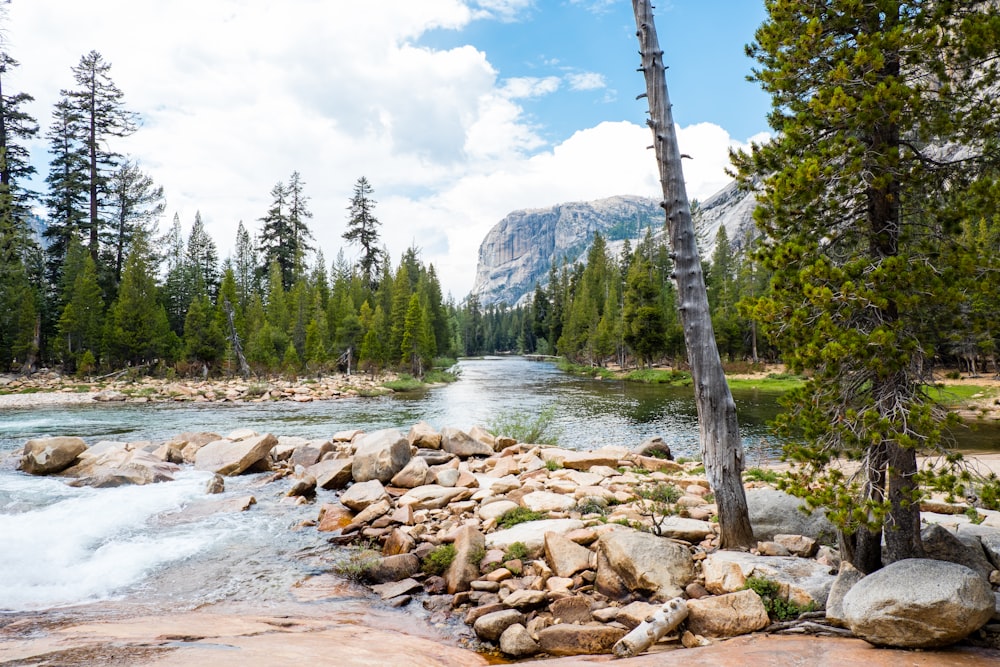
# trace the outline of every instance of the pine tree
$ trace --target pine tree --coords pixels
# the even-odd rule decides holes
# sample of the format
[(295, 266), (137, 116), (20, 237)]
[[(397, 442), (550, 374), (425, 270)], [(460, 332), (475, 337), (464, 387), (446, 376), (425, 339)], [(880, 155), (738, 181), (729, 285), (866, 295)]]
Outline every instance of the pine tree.
[(225, 351), (226, 343), (221, 320), (207, 295), (201, 295), (192, 301), (185, 317), (184, 334), (184, 354), (189, 361), (201, 363), (209, 367), (222, 358)]
[(47, 276), (49, 284), (58, 284), (62, 275), (63, 266), (72, 238), (82, 239), (87, 217), (87, 153), (80, 139), (83, 118), (65, 97), (55, 105), (52, 122), (46, 136), (49, 143), (49, 152), (52, 156), (46, 181), (48, 188), (44, 201), (48, 214), (48, 224), (44, 234), (47, 241)]
[(249, 234), (241, 220), (238, 225), (235, 243), (234, 258), (234, 276), (236, 281), (238, 301), (241, 307), (246, 308), (252, 293), (259, 290), (259, 281), (256, 274), (258, 261), (257, 251)]
[(349, 208), (348, 229), (342, 236), (346, 241), (360, 245), (361, 253), (358, 263), (362, 277), (369, 288), (374, 289), (377, 285), (376, 279), (384, 253), (379, 245), (379, 235), (378, 228), (381, 224), (374, 214), (374, 207), (377, 202), (372, 198), (373, 188), (363, 175), (355, 184)]
[[(736, 159), (742, 182), (763, 184), (755, 219), (770, 242), (760, 248), (766, 268), (774, 271), (771, 294), (759, 300), (754, 313), (793, 369), (810, 369), (812, 378), (793, 398), (781, 425), (792, 440), (784, 452), (796, 469), (789, 490), (827, 508), (842, 531), (842, 554), (865, 573), (881, 567), (883, 550), (888, 561), (921, 556), (916, 452), (936, 452), (941, 440), (941, 416), (925, 391), (927, 361), (934, 352), (924, 335), (924, 324), (933, 312), (941, 329), (962, 302), (960, 265), (947, 264), (970, 195), (976, 188), (995, 191), (1000, 104), (997, 94), (1000, 17), (995, 3), (912, 3), (859, 0), (805, 1), (767, 0), (768, 16), (747, 52), (761, 65), (754, 75), (772, 97), (771, 125), (781, 133), (770, 143)], [(839, 456), (862, 462), (861, 475), (849, 477), (835, 465)]]
[(89, 254), (80, 251), (83, 261), (82, 269), (77, 272), (65, 307), (59, 319), (58, 326), (59, 347), (71, 370), (76, 359), (89, 351), (95, 360), (100, 357), (103, 330), (104, 306), (101, 289), (98, 281), (97, 268)]
[(220, 273), (217, 249), (214, 241), (205, 229), (200, 211), (196, 211), (194, 222), (188, 238), (186, 253), (186, 262), (190, 268), (189, 271), (194, 282), (192, 288), (192, 294), (205, 295), (214, 298), (217, 293)]
[(153, 227), (165, 208), (163, 188), (155, 185), (151, 177), (141, 171), (137, 163), (126, 159), (111, 176), (108, 183), (109, 205), (111, 212), (111, 219), (106, 231), (103, 245), (107, 248), (108, 257), (103, 262), (109, 267), (115, 288), (120, 283), (122, 267), (136, 233), (154, 234), (156, 230)]

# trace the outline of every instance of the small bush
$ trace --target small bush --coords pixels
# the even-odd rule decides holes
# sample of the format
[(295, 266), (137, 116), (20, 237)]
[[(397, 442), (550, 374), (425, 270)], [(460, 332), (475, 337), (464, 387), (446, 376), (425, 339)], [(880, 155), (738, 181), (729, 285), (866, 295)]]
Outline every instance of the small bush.
[(424, 559), (422, 565), (422, 571), (431, 575), (440, 575), (447, 571), (454, 559), (456, 554), (456, 550), (454, 544), (445, 544), (437, 547), (429, 553)]
[(537, 415), (532, 416), (522, 412), (507, 412), (499, 414), (487, 424), (487, 430), (496, 435), (510, 437), (521, 443), (557, 445), (561, 434), (560, 430), (554, 425), (555, 409), (553, 405), (542, 410)]
[(638, 489), (637, 493), (640, 498), (654, 502), (671, 504), (676, 502), (682, 494), (678, 488), (672, 485), (664, 483), (658, 483), (658, 484), (646, 486)]
[(332, 563), (331, 569), (334, 573), (346, 579), (361, 583), (367, 582), (371, 571), (379, 561), (380, 553), (369, 548), (363, 548), (358, 550), (353, 550), (344, 557)]
[(524, 507), (518, 507), (510, 510), (501, 515), (498, 520), (498, 525), (503, 528), (509, 528), (517, 524), (549, 518), (546, 512), (534, 511)]
[(523, 561), (528, 558), (529, 552), (525, 543), (519, 541), (511, 544), (507, 549), (505, 553), (505, 561), (514, 560), (519, 560)]
[(780, 597), (780, 587), (778, 583), (767, 579), (756, 577), (751, 577), (746, 580), (745, 589), (754, 590), (761, 598), (765, 608), (772, 619), (782, 621), (794, 619), (804, 613), (814, 611), (815, 605), (811, 603), (805, 606), (801, 606), (795, 603)]
[(545, 461), (545, 466), (550, 472), (558, 470), (563, 468), (563, 465), (554, 459), (550, 459)]
[(441, 384), (456, 382), (459, 378), (457, 374), (449, 371), (437, 369), (427, 371), (423, 379), (424, 383), (431, 384)]
[(401, 374), (397, 380), (383, 382), (382, 386), (396, 392), (404, 392), (417, 390), (423, 387), (423, 382), (407, 374)]
[(744, 471), (743, 476), (745, 481), (759, 481), (774, 484), (779, 481), (779, 476), (777, 472), (770, 470), (757, 467), (752, 467)]

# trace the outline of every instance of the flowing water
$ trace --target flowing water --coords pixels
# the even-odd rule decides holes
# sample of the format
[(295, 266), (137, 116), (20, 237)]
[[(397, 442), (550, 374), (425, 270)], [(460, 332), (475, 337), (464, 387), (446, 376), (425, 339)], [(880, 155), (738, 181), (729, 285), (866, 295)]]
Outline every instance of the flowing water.
[[(140, 600), (154, 609), (188, 609), (223, 600), (281, 601), (293, 584), (327, 568), (330, 548), (315, 529), (294, 529), (304, 520), (315, 519), (318, 505), (296, 506), (280, 501), (290, 480), (264, 485), (261, 474), (229, 479), (223, 499), (254, 495), (259, 503), (248, 512), (203, 512), (208, 474), (186, 469), (174, 483), (112, 489), (72, 488), (57, 478), (37, 478), (15, 471), (16, 451), (31, 437), (74, 434), (93, 444), (101, 440), (163, 440), (184, 431), (209, 431), (225, 434), (237, 428), (312, 438), (326, 438), (343, 429), (407, 428), (420, 419), (437, 427), (487, 424), (499, 413), (535, 414), (550, 407), (564, 446), (585, 450), (611, 444), (633, 447), (650, 436), (661, 435), (678, 457), (698, 454), (698, 429), (692, 390), (577, 378), (558, 371), (552, 364), (512, 357), (461, 361), (459, 382), (410, 394), (301, 404), (289, 402), (236, 405), (183, 403), (71, 405), (0, 411), (0, 611), (42, 610), (107, 600)], [(765, 424), (779, 411), (773, 393), (739, 392), (735, 394), (748, 461), (774, 457), (779, 447)], [(966, 447), (994, 446), (997, 430), (978, 431), (979, 444), (969, 441)], [(321, 492), (317, 502), (332, 499), (332, 493)]]

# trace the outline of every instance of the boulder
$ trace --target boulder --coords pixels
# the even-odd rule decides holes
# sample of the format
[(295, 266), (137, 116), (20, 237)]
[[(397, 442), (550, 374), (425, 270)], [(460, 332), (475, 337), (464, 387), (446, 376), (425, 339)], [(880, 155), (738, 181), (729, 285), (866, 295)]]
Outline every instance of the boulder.
[(429, 468), (426, 459), (419, 457), (412, 457), (409, 462), (397, 473), (392, 478), (390, 482), (392, 486), (411, 489), (425, 484)]
[(225, 489), (225, 482), (223, 476), (214, 473), (212, 477), (206, 485), (206, 494), (212, 495), (224, 493)]
[(957, 526), (957, 535), (963, 542), (967, 543), (972, 539), (979, 541), (983, 551), (994, 567), (1000, 569), (1000, 529), (983, 524), (978, 525), (970, 523), (964, 523)]
[(769, 616), (759, 595), (751, 589), (737, 592), (687, 601), (688, 616), (687, 621), (688, 630), (697, 635), (713, 637), (731, 637), (750, 633), (764, 628), (770, 623)]
[(352, 480), (351, 473), (352, 459), (327, 459), (308, 467), (306, 473), (316, 478), (318, 488), (329, 490), (345, 488)]
[(815, 539), (824, 544), (836, 544), (836, 530), (820, 507), (809, 512), (804, 511), (805, 506), (802, 500), (784, 492), (768, 488), (759, 488), (746, 490), (748, 511), (755, 537), (762, 541), (771, 541), (776, 534), (788, 534), (803, 535)]
[(888, 565), (865, 577), (850, 589), (843, 599), (844, 617), (850, 630), (857, 636), (875, 645), (911, 648), (923, 648), (943, 646), (956, 642), (982, 627), (994, 615), (996, 603), (990, 585), (977, 573), (962, 565), (927, 559), (905, 559)]
[(530, 610), (535, 609), (545, 604), (547, 599), (546, 593), (540, 590), (526, 589), (522, 589), (513, 591), (503, 599), (503, 604), (508, 607), (514, 608), (526, 612)]
[(571, 541), (558, 533), (545, 533), (544, 540), (545, 557), (548, 564), (558, 577), (571, 577), (578, 572), (591, 568), (591, 563), (593, 554), (590, 550)]
[(523, 506), (533, 511), (539, 512), (562, 511), (567, 511), (576, 506), (576, 500), (570, 495), (566, 495), (544, 491), (536, 491), (527, 494), (522, 497), (520, 501)]
[(447, 583), (447, 593), (452, 594), (462, 591), (469, 590), (471, 581), (479, 577), (479, 560), (485, 551), (485, 539), (482, 533), (474, 527), (466, 525), (458, 529), (454, 543), (455, 549), (455, 556), (444, 576)]
[(232, 476), (240, 474), (266, 458), (277, 443), (277, 439), (272, 434), (262, 434), (235, 441), (227, 439), (217, 440), (207, 444), (199, 449), (195, 456), (195, 469), (206, 470), (225, 476)]
[(663, 441), (662, 437), (658, 436), (654, 436), (642, 442), (636, 450), (637, 455), (662, 459), (667, 460), (674, 460), (669, 445)]
[(582, 595), (574, 595), (553, 601), (550, 607), (550, 611), (557, 623), (586, 623), (592, 621), (592, 603), (589, 597)]
[(420, 421), (412, 426), (406, 438), (410, 444), (419, 448), (424, 448), (437, 450), (441, 448), (442, 436), (431, 425), (424, 421)]
[(601, 625), (574, 625), (565, 623), (555, 625), (542, 629), (538, 634), (539, 647), (544, 652), (554, 656), (566, 656), (610, 653), (612, 647), (627, 633), (623, 628)]
[(468, 432), (470, 437), (489, 446), (493, 451), (497, 451), (496, 440), (495, 436), (486, 430), (483, 426), (475, 425)]
[(491, 519), (498, 519), (507, 512), (518, 507), (517, 503), (507, 500), (498, 500), (493, 502), (481, 505), (479, 508), (479, 518), (485, 522)]
[(482, 639), (489, 641), (496, 642), (507, 628), (515, 624), (522, 624), (526, 621), (524, 615), (520, 612), (514, 609), (507, 609), (493, 612), (481, 616), (474, 621), (473, 628), (477, 635)]
[(413, 576), (420, 570), (420, 562), (418, 557), (412, 553), (382, 557), (374, 561), (367, 574), (371, 580), (380, 583), (397, 582)]
[(524, 657), (532, 655), (539, 651), (539, 646), (537, 641), (533, 638), (524, 625), (520, 623), (514, 623), (506, 628), (501, 635), (499, 641), (500, 650), (505, 654), (514, 657)]
[(18, 468), (29, 474), (36, 475), (44, 475), (59, 472), (71, 466), (82, 453), (88, 448), (82, 438), (72, 437), (52, 437), (28, 440), (24, 446)]
[(714, 525), (710, 522), (672, 515), (664, 518), (659, 524), (661, 537), (683, 540), (695, 544), (714, 534)]
[(635, 628), (651, 616), (662, 609), (663, 605), (652, 604), (640, 601), (636, 601), (619, 608), (614, 618), (614, 620), (623, 625), (630, 630)]
[(397, 429), (383, 429), (363, 436), (358, 442), (352, 465), (352, 477), (357, 482), (366, 482), (374, 479), (386, 484), (395, 474), (401, 471), (411, 459), (410, 445)]
[(598, 539), (598, 549), (605, 555), (607, 564), (624, 582), (629, 589), (649, 596), (655, 600), (664, 601), (683, 595), (683, 588), (694, 579), (694, 563), (688, 548), (668, 539), (629, 529), (606, 532)]
[(541, 449), (540, 456), (547, 463), (551, 461), (566, 468), (585, 471), (594, 466), (606, 466), (612, 468), (617, 467), (620, 459), (627, 455), (628, 451), (622, 448), (604, 448), (590, 452), (578, 451), (554, 447)]
[(572, 519), (546, 519), (518, 524), (510, 528), (496, 531), (486, 536), (486, 548), (497, 549), (505, 551), (515, 542), (521, 542), (525, 544), (530, 557), (538, 557), (544, 549), (544, 541), (546, 533), (551, 532), (562, 534), (584, 527), (583, 521)]
[(995, 568), (986, 556), (979, 540), (974, 540), (971, 547), (941, 525), (933, 524), (921, 530), (921, 541), (927, 559), (940, 560), (963, 565), (971, 569), (988, 581), (991, 573)]
[(307, 468), (319, 462), (324, 455), (335, 450), (332, 442), (328, 440), (311, 440), (300, 444), (296, 443), (289, 460), (292, 467), (300, 466)]
[(175, 464), (165, 462), (154, 455), (143, 450), (130, 450), (122, 449), (106, 449), (103, 454), (93, 457), (81, 458), (77, 464), (63, 471), (60, 475), (76, 478), (70, 484), (74, 486), (87, 486), (95, 488), (110, 488), (128, 485), (143, 485), (174, 480), (174, 475), (180, 468)]
[(745, 587), (747, 578), (756, 577), (776, 582), (781, 585), (781, 596), (803, 607), (812, 602), (818, 610), (824, 608), (835, 577), (827, 566), (816, 561), (792, 556), (782, 557), (768, 557), (733, 551), (718, 551), (707, 556), (702, 562), (702, 570), (706, 589), (716, 595), (738, 591)]
[(826, 604), (826, 619), (834, 625), (842, 627), (846, 626), (843, 608), (843, 598), (851, 588), (865, 576), (847, 561), (843, 561), (840, 565), (838, 574), (832, 585)]
[(424, 485), (412, 489), (398, 499), (397, 504), (401, 506), (412, 506), (413, 510), (428, 509), (440, 509), (453, 502), (467, 498), (472, 494), (469, 489), (462, 487), (449, 488), (436, 485)]
[(340, 500), (342, 504), (351, 509), (359, 512), (365, 509), (369, 506), (383, 500), (388, 500), (389, 497), (382, 483), (377, 480), (372, 480), (353, 484), (350, 488), (341, 495)]
[(352, 523), (354, 513), (350, 510), (341, 504), (324, 504), (320, 509), (317, 530), (321, 532), (331, 532), (341, 530)]
[(446, 427), (441, 430), (441, 447), (444, 451), (458, 456), (463, 459), (474, 456), (489, 456), (495, 453), (491, 446), (473, 438), (468, 434), (456, 428)]
[(289, 497), (301, 497), (310, 498), (316, 495), (317, 481), (312, 475), (306, 475), (301, 478), (294, 481), (291, 487), (285, 495)]
[(776, 534), (773, 538), (774, 542), (784, 548), (792, 555), (806, 558), (810, 558), (817, 553), (818, 543), (815, 539), (801, 535), (794, 535)]

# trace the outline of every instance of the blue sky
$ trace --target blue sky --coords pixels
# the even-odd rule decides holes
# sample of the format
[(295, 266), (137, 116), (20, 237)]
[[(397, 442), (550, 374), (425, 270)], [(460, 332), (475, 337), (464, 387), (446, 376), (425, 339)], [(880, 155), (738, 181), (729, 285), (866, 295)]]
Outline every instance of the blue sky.
[[(510, 211), (625, 194), (660, 196), (643, 101), (634, 99), (643, 88), (631, 3), (621, 0), (384, 0), (373, 3), (320, 0), (87, 0), (19, 0), (6, 6), (5, 45), (22, 66), (5, 79), (5, 92), (28, 92), (36, 98), (30, 110), (46, 131), (61, 89), (73, 88), (71, 70), (89, 50), (98, 50), (112, 66), (111, 76), (143, 123), (138, 133), (106, 147), (132, 157), (166, 192), (165, 230), (176, 213), (186, 231), (199, 211), (223, 258), (231, 250), (239, 221), (256, 233), (273, 185), (299, 171), (313, 212), (312, 232), (329, 263), (342, 248), (349, 260), (357, 251), (341, 242), (352, 185), (363, 174), (374, 186), (383, 239), (393, 259), (414, 244), (425, 260), (434, 263), (446, 291), (461, 299), (472, 288), (479, 242)], [(656, 18), (682, 150), (695, 158), (684, 162), (689, 198), (705, 199), (726, 184), (727, 150), (765, 137), (768, 100), (756, 85), (744, 80), (752, 65), (742, 50), (764, 18), (762, 3), (751, 0), (660, 0)], [(39, 173), (35, 189), (43, 189), (49, 161), (43, 136), (30, 147)]]

